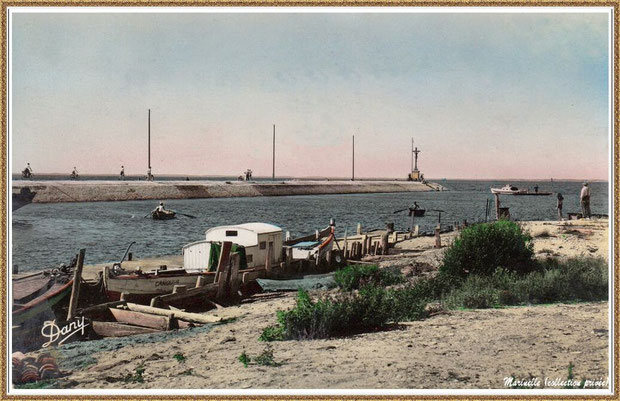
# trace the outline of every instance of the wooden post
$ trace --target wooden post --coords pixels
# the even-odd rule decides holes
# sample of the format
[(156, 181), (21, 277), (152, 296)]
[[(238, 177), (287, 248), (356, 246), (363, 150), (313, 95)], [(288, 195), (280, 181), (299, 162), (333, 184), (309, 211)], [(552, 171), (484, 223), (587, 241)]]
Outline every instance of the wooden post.
[(204, 286), (205, 282), (205, 280), (204, 276), (198, 276), (196, 282), (195, 287), (198, 288)]
[(415, 212), (411, 211), (411, 228), (410, 232), (412, 232), (414, 231), (415, 223)]
[(494, 194), (495, 201), (496, 219), (497, 220), (501, 219), (500, 218), (500, 203), (499, 194)]
[(362, 240), (362, 248), (361, 253), (363, 257), (367, 252), (367, 235), (363, 235)]
[(82, 276), (82, 272), (85, 254), (85, 249), (80, 249), (78, 257), (77, 264), (74, 271), (73, 282), (71, 295), (67, 317), (67, 321), (71, 320), (75, 315), (75, 310), (76, 312), (78, 302)]
[(361, 235), (362, 233), (362, 228), (361, 223), (358, 223), (357, 226), (357, 232), (356, 230), (357, 235)]
[(347, 239), (347, 228), (345, 227), (344, 239), (343, 250), (343, 257), (346, 261), (347, 257), (348, 244)]
[(386, 233), (382, 235), (381, 239), (382, 247), (382, 254), (388, 254), (388, 249), (389, 245), (388, 238), (389, 235), (386, 231)]
[(436, 227), (435, 230), (435, 248), (441, 248), (440, 227)]
[(240, 261), (240, 256), (237, 252), (231, 255), (230, 262), (231, 266), (230, 273), (230, 297), (237, 297), (240, 283), (239, 273)]
[(224, 241), (222, 244), (221, 252), (217, 270), (218, 275), (216, 275), (217, 282), (218, 288), (216, 297), (220, 298), (225, 295), (226, 290), (226, 286), (228, 281), (230, 252), (232, 245), (232, 243), (228, 241)]

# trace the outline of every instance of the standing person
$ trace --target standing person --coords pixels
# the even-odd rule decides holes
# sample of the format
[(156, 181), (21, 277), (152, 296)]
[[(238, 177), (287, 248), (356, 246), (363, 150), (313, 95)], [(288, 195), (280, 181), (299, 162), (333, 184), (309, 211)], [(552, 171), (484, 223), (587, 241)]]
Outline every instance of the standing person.
[(120, 176), (119, 178), (120, 180), (124, 180), (125, 176), (124, 166), (121, 166)]
[(590, 205), (590, 196), (591, 194), (590, 189), (588, 185), (588, 182), (584, 182), (581, 191), (580, 195), (580, 199), (582, 211), (582, 217), (584, 218), (588, 218), (588, 220), (591, 216)]
[[(534, 186), (534, 190), (537, 195), (539, 188), (537, 184)], [(561, 195), (560, 193), (559, 195)]]
[(78, 177), (78, 172), (75, 166), (74, 166), (73, 170), (71, 174), (71, 178), (73, 179), (77, 179)]
[(564, 221), (563, 214), (562, 215), (563, 203), (563, 199), (564, 199), (561, 193), (558, 193), (557, 196), (557, 204), (558, 218), (560, 221)]

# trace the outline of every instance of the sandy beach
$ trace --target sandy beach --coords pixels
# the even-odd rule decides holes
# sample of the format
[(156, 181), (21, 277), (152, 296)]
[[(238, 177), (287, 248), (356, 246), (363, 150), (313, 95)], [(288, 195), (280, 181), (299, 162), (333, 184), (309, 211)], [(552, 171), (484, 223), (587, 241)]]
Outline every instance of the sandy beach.
[[(67, 344), (52, 351), (66, 373), (54, 387), (71, 388), (175, 388), (226, 389), (426, 389), (430, 388), (487, 389), (504, 389), (506, 377), (566, 379), (568, 368), (572, 363), (574, 378), (595, 380), (608, 377), (608, 302), (527, 306), (479, 310), (436, 310), (425, 320), (401, 323), (386, 330), (324, 340), (271, 342), (273, 358), (280, 366), (263, 366), (251, 363), (247, 368), (237, 359), (243, 352), (255, 357), (264, 351), (267, 344), (258, 340), (263, 328), (276, 322), (276, 310), (291, 308), (295, 302), (295, 292), (254, 295), (239, 305), (208, 312), (235, 319), (220, 325), (150, 335)], [(564, 258), (583, 255), (608, 258), (608, 220), (578, 220), (562, 222), (533, 222), (521, 223), (533, 236), (536, 256)], [(405, 276), (412, 277), (431, 272), (440, 263), (442, 250), (432, 249), (434, 238), (421, 237), (398, 243), (391, 255), (370, 257), (383, 267), (398, 266)], [(122, 379), (143, 369), (141, 383)], [(441, 236), (445, 246), (456, 233)]]

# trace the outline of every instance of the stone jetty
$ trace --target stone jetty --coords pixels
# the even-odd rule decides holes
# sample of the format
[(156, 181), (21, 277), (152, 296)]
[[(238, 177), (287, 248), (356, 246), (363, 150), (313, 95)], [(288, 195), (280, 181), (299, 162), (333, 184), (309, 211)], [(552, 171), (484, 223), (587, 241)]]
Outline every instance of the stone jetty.
[(413, 192), (424, 191), (441, 191), (445, 189), (440, 184), (403, 181), (300, 181), (296, 180), (284, 181), (260, 181), (254, 182), (232, 181), (65, 181), (13, 181), (12, 191), (18, 193), (25, 187), (36, 193), (32, 203), (89, 202), (102, 201), (180, 199), (274, 196), (369, 193)]

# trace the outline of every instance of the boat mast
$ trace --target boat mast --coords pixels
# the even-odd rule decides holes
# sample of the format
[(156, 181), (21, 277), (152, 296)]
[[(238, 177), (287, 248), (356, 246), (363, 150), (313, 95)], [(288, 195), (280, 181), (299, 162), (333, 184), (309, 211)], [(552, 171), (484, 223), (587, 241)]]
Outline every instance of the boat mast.
[(352, 181), (356, 180), (355, 179), (355, 137), (353, 134), (352, 139)]
[(150, 138), (151, 140), (150, 125), (150, 118), (151, 112), (149, 108), (148, 111), (148, 168), (150, 172), (151, 166), (151, 143)]

